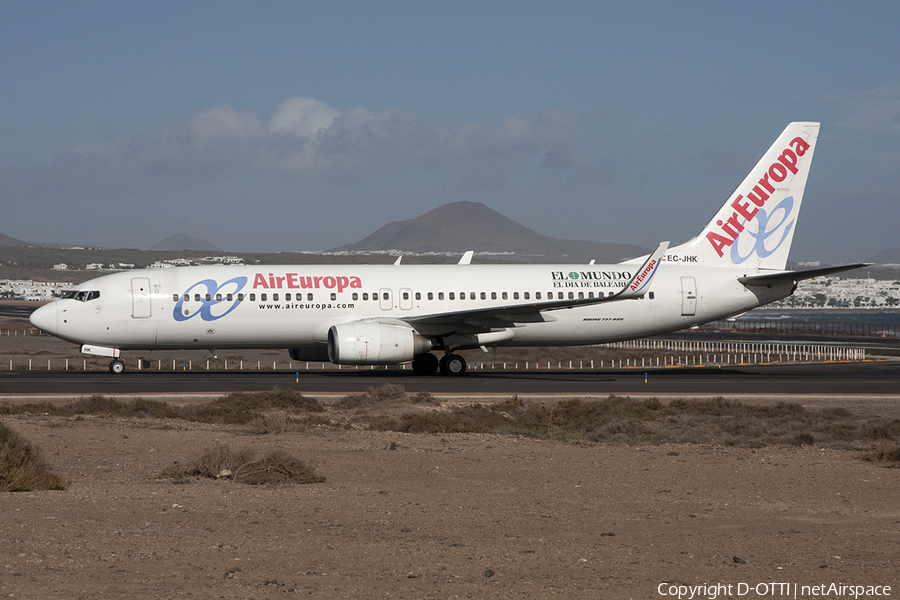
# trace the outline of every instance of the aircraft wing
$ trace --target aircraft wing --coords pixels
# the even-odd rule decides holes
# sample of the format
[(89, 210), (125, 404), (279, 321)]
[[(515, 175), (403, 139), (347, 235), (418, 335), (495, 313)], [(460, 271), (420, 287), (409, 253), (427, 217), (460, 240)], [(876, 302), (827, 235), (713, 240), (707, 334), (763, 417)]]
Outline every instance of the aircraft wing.
[(402, 319), (424, 335), (448, 335), (454, 333), (475, 333), (489, 331), (493, 329), (515, 327), (522, 324), (553, 321), (557, 319), (547, 312), (642, 297), (649, 289), (649, 285), (661, 263), (661, 259), (668, 247), (669, 242), (662, 242), (648, 258), (620, 292), (601, 298), (579, 298), (558, 300), (536, 301), (519, 304), (411, 317)]
[(864, 267), (871, 265), (873, 263), (858, 263), (848, 265), (791, 271), (781, 271), (741, 277), (737, 279), (744, 285), (770, 285), (792, 281), (797, 282), (803, 280)]

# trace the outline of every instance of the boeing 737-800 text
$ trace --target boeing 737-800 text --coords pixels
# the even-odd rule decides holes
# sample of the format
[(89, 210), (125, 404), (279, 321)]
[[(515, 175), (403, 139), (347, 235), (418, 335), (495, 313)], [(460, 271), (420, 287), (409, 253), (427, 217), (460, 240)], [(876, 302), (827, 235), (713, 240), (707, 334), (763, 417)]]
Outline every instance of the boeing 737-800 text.
[(469, 253), (456, 265), (203, 266), (118, 272), (83, 283), (32, 314), (30, 322), (47, 333), (80, 345), (83, 353), (111, 357), (110, 371), (118, 374), (126, 367), (119, 354), (127, 350), (190, 349), (287, 348), (293, 360), (329, 360), (338, 364), (361, 365), (410, 363), (418, 374), (462, 375), (467, 362), (455, 352), (460, 349), (511, 346), (595, 344), (650, 336), (740, 314), (791, 294), (800, 280), (860, 266), (855, 265), (799, 271), (785, 270), (819, 129), (819, 123), (791, 122), (697, 237), (672, 249), (663, 241), (650, 255), (616, 264), (518, 265), (472, 265)]

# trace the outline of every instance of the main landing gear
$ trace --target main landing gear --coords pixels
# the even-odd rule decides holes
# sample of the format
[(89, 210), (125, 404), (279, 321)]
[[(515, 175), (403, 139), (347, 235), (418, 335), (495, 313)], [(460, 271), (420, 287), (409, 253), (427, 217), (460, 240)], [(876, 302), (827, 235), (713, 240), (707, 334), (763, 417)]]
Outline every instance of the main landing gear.
[(125, 370), (125, 363), (121, 359), (117, 358), (111, 361), (109, 365), (109, 369), (112, 374), (122, 374)]
[(412, 362), (412, 366), (415, 373), (421, 375), (432, 375), (440, 370), (441, 374), (448, 376), (460, 376), (465, 373), (467, 366), (465, 359), (461, 356), (456, 354), (448, 354), (439, 360), (432, 353), (424, 353), (416, 356)]
[(443, 375), (450, 376), (460, 376), (465, 373), (467, 366), (465, 359), (461, 356), (456, 354), (447, 354), (440, 361), (440, 370)]
[(439, 361), (433, 354), (427, 353), (416, 355), (412, 362), (412, 367), (415, 373), (419, 375), (432, 375), (437, 372), (439, 365)]

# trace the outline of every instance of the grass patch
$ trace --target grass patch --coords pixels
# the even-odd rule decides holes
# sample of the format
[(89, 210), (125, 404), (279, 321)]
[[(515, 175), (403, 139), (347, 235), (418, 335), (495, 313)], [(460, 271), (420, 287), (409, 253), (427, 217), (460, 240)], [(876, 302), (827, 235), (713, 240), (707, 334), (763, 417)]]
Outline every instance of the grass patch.
[(196, 422), (223, 424), (248, 424), (272, 411), (281, 411), (292, 414), (324, 412), (325, 408), (321, 403), (298, 392), (276, 388), (268, 392), (237, 392), (225, 395), (211, 402), (182, 405), (175, 405), (164, 402), (140, 398), (124, 401), (97, 394), (60, 405), (45, 402), (19, 405), (7, 404), (0, 406), (0, 414), (30, 414), (37, 413), (55, 416), (82, 416), (86, 415), (133, 418), (156, 418), (179, 419)]
[(0, 422), (0, 492), (15, 492), (45, 490), (65, 490), (69, 482), (64, 478), (51, 472), (41, 456), (38, 450), (18, 434), (4, 424)]
[(882, 463), (886, 466), (892, 468), (900, 468), (900, 444), (896, 441), (882, 442), (875, 448), (862, 454), (860, 458), (867, 461)]
[(440, 404), (438, 400), (428, 392), (420, 392), (412, 395), (408, 394), (402, 386), (394, 384), (386, 384), (379, 387), (370, 387), (363, 394), (354, 394), (343, 397), (334, 405), (338, 409), (360, 409), (376, 407), (382, 407), (393, 404), (409, 403), (416, 404)]
[(188, 477), (198, 477), (228, 480), (253, 485), (276, 484), (307, 484), (324, 482), (325, 478), (318, 475), (314, 469), (288, 453), (280, 450), (273, 451), (258, 459), (251, 450), (243, 449), (235, 451), (225, 445), (207, 451), (187, 466), (166, 469), (159, 474), (159, 478), (180, 481)]
[(524, 402), (517, 398), (495, 405), (475, 404), (430, 411), (408, 411), (395, 418), (380, 417), (372, 423), (373, 428), (415, 433), (478, 433), (515, 434), (550, 440), (635, 444), (700, 443), (745, 447), (818, 445), (844, 449), (889, 442), (900, 443), (900, 419), (862, 418), (844, 409), (815, 410), (793, 403), (778, 403), (771, 405), (750, 405), (722, 398), (695, 400), (678, 399), (666, 404), (654, 398), (646, 399), (611, 396), (600, 400), (571, 399), (548, 405), (536, 402)]

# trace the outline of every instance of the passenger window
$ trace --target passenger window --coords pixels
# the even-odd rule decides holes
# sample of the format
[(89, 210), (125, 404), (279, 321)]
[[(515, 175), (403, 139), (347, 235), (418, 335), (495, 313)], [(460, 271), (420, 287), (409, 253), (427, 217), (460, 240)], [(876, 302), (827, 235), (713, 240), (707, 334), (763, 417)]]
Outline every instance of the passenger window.
[(256, 294), (253, 293), (249, 294), (249, 300), (251, 301), (255, 301), (256, 299), (255, 295)]
[(377, 293), (373, 293), (372, 295), (372, 299), (377, 301), (379, 298), (379, 294)]
[(461, 292), (459, 295), (460, 300), (465, 300), (466, 298), (466, 294), (465, 292)]
[(266, 301), (267, 299), (267, 294), (265, 293), (261, 293), (260, 297), (261, 301)]
[(230, 302), (231, 301), (233, 300), (233, 295), (230, 293), (226, 295), (226, 300)]
[(654, 292), (652, 291), (650, 292), (649, 293), (649, 299), (654, 299)]
[(190, 301), (190, 297), (189, 294), (184, 294), (183, 299), (186, 302)]
[(177, 302), (179, 298), (179, 295), (177, 294), (173, 294), (173, 301)]
[(273, 301), (278, 301), (279, 299), (279, 294), (277, 293), (273, 293)]
[(217, 293), (216, 296), (216, 300), (217, 302), (221, 302), (222, 300), (222, 295), (219, 293)]
[(573, 292), (569, 292), (568, 295), (568, 299), (574, 299), (574, 294)]
[(336, 300), (337, 294), (332, 292), (330, 295), (330, 297), (332, 301)]
[(362, 298), (364, 301), (369, 299), (368, 297), (368, 293), (363, 293), (362, 296)]
[(440, 300), (444, 300), (444, 294), (443, 292), (439, 292), (438, 295), (438, 299)]
[(588, 298), (594, 298), (594, 294), (591, 290), (591, 292), (588, 292)]
[(485, 292), (481, 292), (480, 295), (480, 299), (485, 300), (486, 298), (486, 294)]
[(360, 298), (359, 297), (358, 293), (354, 292), (352, 295), (352, 300), (356, 301)]
[(580, 299), (584, 299), (584, 294), (583, 292), (579, 292), (578, 297)]
[(409, 298), (409, 293), (404, 291), (402, 294), (402, 299), (404, 300), (408, 300)]
[(238, 302), (242, 302), (244, 299), (244, 295), (243, 293), (239, 293), (237, 296)]
[(513, 294), (513, 298), (514, 300), (518, 300), (519, 298), (519, 292), (514, 292)]
[(455, 294), (454, 292), (450, 292), (449, 295), (449, 300), (454, 300), (455, 298)]
[(433, 300), (433, 294), (432, 292), (428, 292), (427, 295), (427, 299), (429, 300)]
[(538, 300), (542, 299), (541, 298), (541, 294), (540, 292), (536, 292), (535, 297)]
[(497, 298), (497, 294), (496, 292), (492, 292), (491, 294), (491, 298), (492, 300), (496, 300)]
[(313, 297), (313, 293), (308, 293), (307, 296), (307, 300), (309, 301), (313, 301), (314, 295)]
[(530, 298), (530, 293), (528, 292), (524, 292), (523, 296), (525, 300), (531, 299)]
[(211, 294), (206, 294), (205, 296), (205, 300), (208, 302), (212, 300)]
[(502, 292), (502, 298), (503, 300), (507, 300), (508, 298), (508, 293), (506, 292)]
[(416, 292), (415, 295), (415, 299), (418, 300), (416, 301), (421, 300), (421, 294), (420, 292)]
[(195, 298), (194, 298), (197, 302), (201, 301), (201, 298), (200, 294), (195, 294)]
[(291, 293), (285, 293), (285, 300), (287, 301), (291, 301)]

